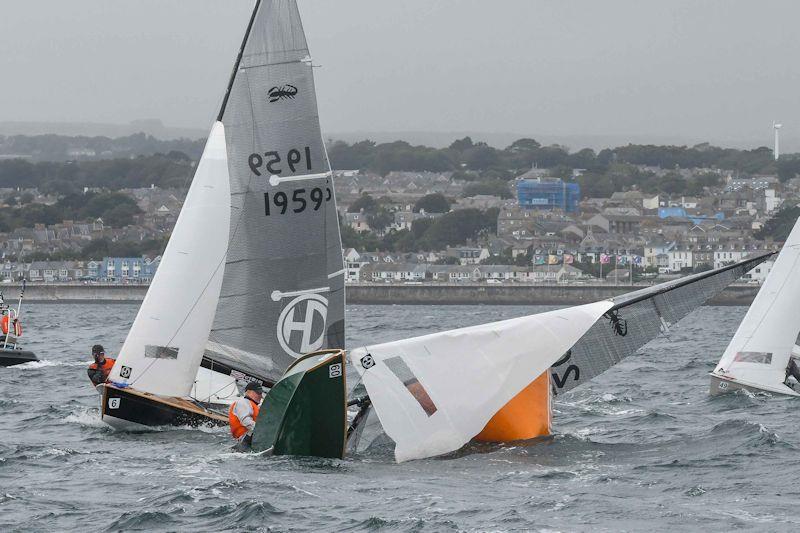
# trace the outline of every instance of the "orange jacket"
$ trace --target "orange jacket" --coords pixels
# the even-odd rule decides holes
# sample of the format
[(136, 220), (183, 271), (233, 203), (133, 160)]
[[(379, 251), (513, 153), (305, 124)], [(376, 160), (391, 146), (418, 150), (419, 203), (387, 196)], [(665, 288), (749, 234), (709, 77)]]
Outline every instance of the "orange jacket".
[[(7, 335), (9, 332), (9, 315), (2, 315), (2, 319), (0, 319), (0, 331), (2, 331), (2, 334)], [(16, 318), (13, 322), (13, 329), (14, 327), (13, 335), (18, 337), (22, 335), (22, 331), (21, 324)]]
[[(239, 439), (247, 433), (248, 429), (241, 421), (235, 412), (236, 405), (241, 399), (230, 406), (229, 411), (229, 420), (231, 433), (235, 439)], [(251, 416), (254, 421), (258, 418), (260, 406), (255, 401), (249, 398), (245, 397), (246, 400), (248, 400), (253, 412)]]
[(106, 357), (104, 363), (100, 366), (96, 362), (91, 364), (88, 369), (88, 375), (90, 379), (95, 386), (106, 381), (115, 363), (115, 359)]

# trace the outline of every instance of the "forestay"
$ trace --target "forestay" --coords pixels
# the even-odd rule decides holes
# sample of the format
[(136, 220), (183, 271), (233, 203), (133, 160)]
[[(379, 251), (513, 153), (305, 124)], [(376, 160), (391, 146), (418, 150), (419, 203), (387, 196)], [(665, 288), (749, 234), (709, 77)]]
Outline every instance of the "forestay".
[(158, 395), (183, 397), (190, 393), (205, 347), (219, 297), (227, 244), (230, 213), (230, 198), (224, 126), (218, 121), (212, 129), (182, 209), (157, 271), (110, 375), (110, 381), (126, 383), (142, 391)]
[(799, 394), (785, 385), (786, 369), (800, 333), (800, 221), (797, 221), (768, 276), (713, 373), (752, 387), (789, 395)]
[(552, 371), (553, 382), (558, 392), (565, 392), (592, 379), (635, 352), (693, 311), (718, 294), (728, 285), (768, 258), (770, 253), (734, 264), (632, 292), (612, 299), (614, 305), (580, 340), (565, 356), (556, 363)]
[(344, 272), (336, 206), (330, 168), (320, 131), (311, 60), (295, 0), (264, 0), (257, 4), (219, 118), (225, 125), (230, 181), (231, 216), (228, 252), (217, 315), (212, 327), (207, 355), (234, 368), (276, 381), (297, 356), (323, 348), (344, 348)]
[(396, 442), (395, 453), (397, 461), (401, 461), (438, 455), (458, 449), (479, 433), (495, 413), (557, 360), (614, 304), (609, 300), (571, 308), (356, 349), (350, 353), (351, 362), (360, 374), (385, 431)]

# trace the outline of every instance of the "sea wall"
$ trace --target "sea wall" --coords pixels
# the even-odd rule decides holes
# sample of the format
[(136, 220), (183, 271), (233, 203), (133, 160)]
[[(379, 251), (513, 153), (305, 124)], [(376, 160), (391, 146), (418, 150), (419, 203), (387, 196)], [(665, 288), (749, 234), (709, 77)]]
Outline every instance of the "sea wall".
[[(460, 284), (456, 285), (442, 284), (406, 285), (382, 284), (360, 284), (347, 286), (347, 302), (354, 304), (430, 304), (464, 305), (473, 304), (516, 305), (573, 305), (587, 303), (604, 299), (642, 288), (637, 286), (594, 285), (590, 286), (566, 285), (510, 285)], [(708, 303), (712, 305), (750, 305), (760, 286), (746, 285), (735, 285), (728, 287)]]
[[(413, 285), (391, 284), (356, 284), (347, 286), (347, 302), (354, 304), (437, 304), (460, 305), (480, 304), (509, 305), (575, 305), (604, 299), (619, 295), (642, 287), (606, 285), (526, 285), (520, 284), (498, 285), (476, 284), (440, 284), (433, 283)], [(144, 285), (44, 283), (39, 284), (29, 283), (24, 296), (27, 301), (60, 302), (140, 302), (143, 298), (148, 288)], [(757, 293), (759, 285), (734, 285), (727, 288), (709, 303), (713, 305), (749, 305)], [(19, 284), (4, 284), (0, 287), (8, 302), (16, 300), (19, 294)]]
[[(40, 302), (141, 302), (147, 292), (148, 285), (96, 284), (62, 283), (28, 283), (25, 290), (25, 301)], [(1, 284), (0, 288), (7, 303), (14, 302), (19, 297), (20, 285), (16, 284)]]

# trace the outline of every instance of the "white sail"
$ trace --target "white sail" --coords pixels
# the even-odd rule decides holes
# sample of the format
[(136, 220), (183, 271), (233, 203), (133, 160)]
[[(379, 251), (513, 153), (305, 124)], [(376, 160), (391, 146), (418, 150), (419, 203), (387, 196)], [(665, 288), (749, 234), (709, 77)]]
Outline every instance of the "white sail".
[(224, 125), (217, 121), (212, 129), (184, 204), (158, 269), (109, 377), (114, 382), (127, 384), (141, 391), (164, 396), (184, 397), (190, 393), (202, 358), (214, 318), (222, 281), (230, 226), (230, 191)]
[(772, 392), (797, 396), (796, 392), (784, 384), (787, 366), (800, 332), (800, 221), (797, 221), (767, 278), (714, 371), (715, 375), (733, 380), (743, 385)]
[(614, 305), (610, 300), (550, 312), (356, 349), (349, 356), (360, 374), (385, 431), (396, 442), (395, 455), (397, 461), (434, 456), (458, 449), (479, 433), (496, 412), (567, 352), (596, 321)]

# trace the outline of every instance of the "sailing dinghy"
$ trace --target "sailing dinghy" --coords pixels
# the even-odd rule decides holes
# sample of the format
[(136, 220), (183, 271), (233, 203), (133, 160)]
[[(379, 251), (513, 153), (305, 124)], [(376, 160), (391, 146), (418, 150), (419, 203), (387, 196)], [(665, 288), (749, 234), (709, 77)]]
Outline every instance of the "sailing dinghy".
[[(560, 393), (581, 385), (632, 354), (770, 256), (764, 255), (596, 303), (355, 349), (347, 357), (361, 379), (368, 397), (353, 398), (345, 404), (339, 393), (324, 394), (320, 385), (337, 392), (345, 381), (346, 366), (328, 352), (306, 355), (306, 364), (290, 370), (267, 395), (253, 435), (253, 451), (341, 458), (347, 449), (358, 445), (341, 442), (340, 435), (348, 419), (345, 405), (361, 405), (348, 427), (345, 435), (358, 435), (358, 420), (366, 420), (373, 408), (385, 433), (393, 442), (396, 461), (430, 457), (453, 452), (474, 439), (508, 432), (521, 434), (534, 428), (539, 432), (526, 438), (550, 434), (550, 386), (540, 388), (542, 380)], [(544, 412), (545, 420), (530, 420), (529, 414)], [(316, 417), (321, 417), (330, 424), (323, 429)]]
[(800, 360), (800, 349), (798, 342), (800, 335), (800, 220), (798, 220), (780, 252), (768, 276), (715, 369), (710, 375), (710, 395), (718, 395), (743, 389), (753, 392), (760, 391), (790, 396), (800, 396), (800, 384), (786, 375), (791, 359)]
[[(322, 349), (344, 347), (344, 269), (331, 171), (320, 130), (311, 62), (297, 7), (293, 0), (266, 0), (256, 2), (221, 106), (162, 261), (106, 383), (102, 387), (102, 419), (114, 427), (125, 429), (159, 425), (227, 424), (227, 413), (214, 408), (212, 379), (218, 380), (219, 390), (229, 390), (233, 383), (254, 380), (271, 386), (298, 357)], [(194, 382), (207, 371), (214, 372), (200, 387)]]

